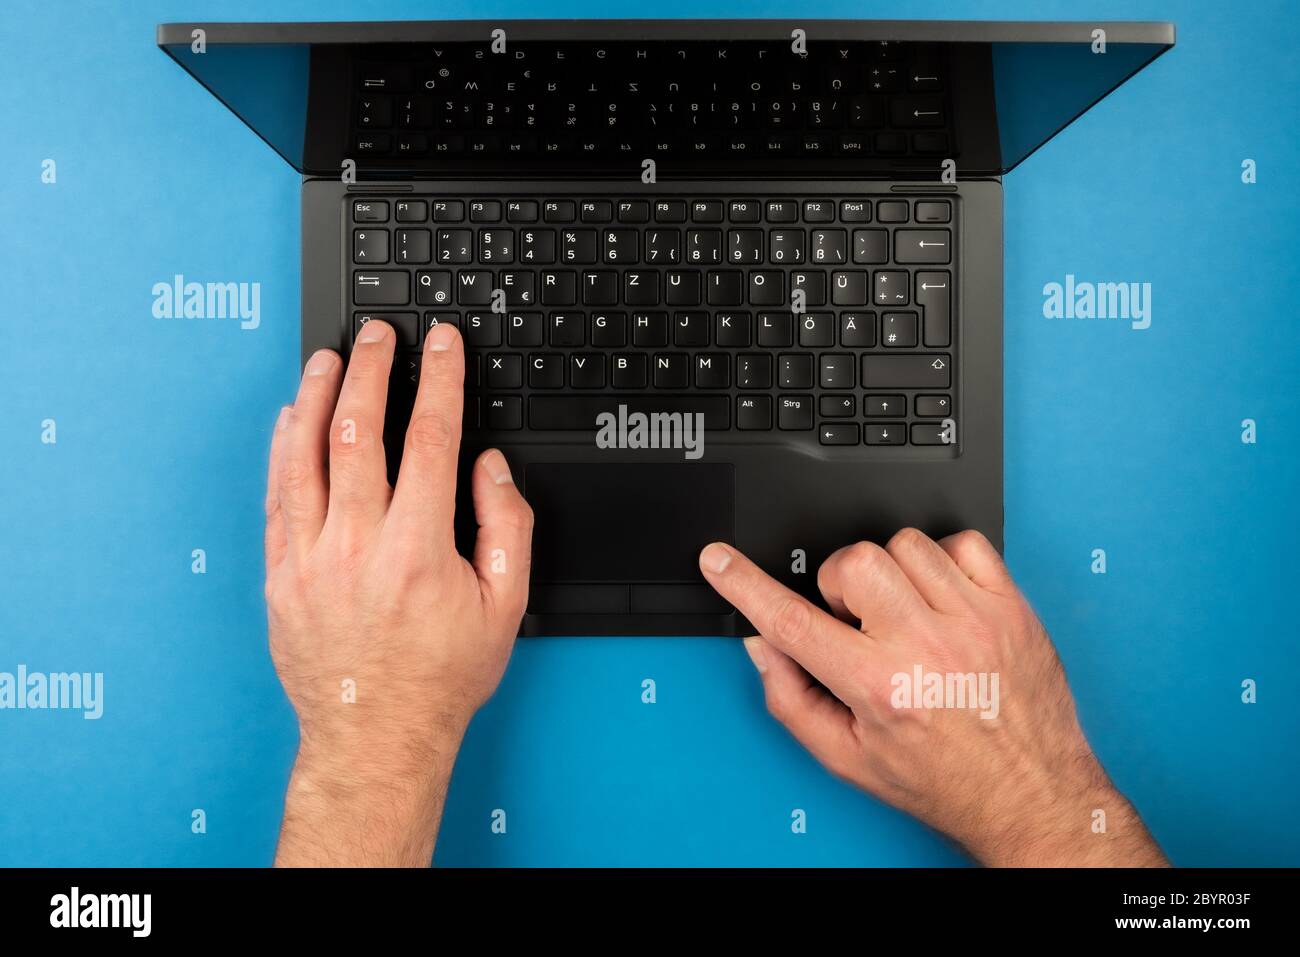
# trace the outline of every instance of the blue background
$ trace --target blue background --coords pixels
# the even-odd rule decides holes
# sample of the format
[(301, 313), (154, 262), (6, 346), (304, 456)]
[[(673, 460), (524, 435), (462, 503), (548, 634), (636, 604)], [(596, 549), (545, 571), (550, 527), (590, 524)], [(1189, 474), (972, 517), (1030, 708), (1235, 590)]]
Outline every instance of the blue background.
[[(1296, 571), (1298, 445), (1296, 270), (1300, 32), (1290, 4), (989, 2), (897, 3), (618, 2), (280, 3), (206, 2), (7, 3), (0, 46), (0, 266), (5, 336), (0, 365), (0, 669), (105, 671), (106, 715), (96, 722), (71, 712), (0, 711), (0, 865), (257, 865), (270, 863), (297, 729), (268, 659), (261, 593), (261, 506), (269, 428), (297, 382), (299, 276), (298, 181), (294, 173), (153, 45), (157, 21), (625, 16), (1174, 19), (1179, 45), (1006, 179), (1006, 542), (1010, 565), (1059, 644), (1092, 745), (1178, 865), (1300, 865)], [(738, 643), (721, 640), (581, 640), (522, 641), (500, 692), (474, 723), (456, 769), (437, 857), (441, 864), (928, 865), (966, 862), (942, 837), (828, 777), (764, 712), (758, 680)], [(1069, 272), (1081, 279), (1152, 282), (1154, 322), (1142, 333), (1124, 323), (1044, 319), (1041, 288)], [(174, 276), (262, 283), (262, 326), (151, 318), (151, 286)], [(1107, 549), (1109, 574), (1089, 573), (1091, 549)], [(191, 549), (207, 549), (207, 575), (190, 574)], [(1240, 442), (1240, 421), (1259, 421), (1258, 445)], [(508, 810), (508, 834), (490, 834), (492, 809)], [(1240, 703), (1242, 679), (1259, 681), (1259, 703)], [(58, 185), (40, 184), (42, 159), (57, 160)], [(1240, 162), (1258, 161), (1258, 185), (1240, 183)], [(57, 445), (39, 442), (44, 418), (58, 420)], [(640, 703), (643, 678), (658, 682), (658, 704)], [(191, 809), (207, 811), (208, 833), (190, 833)], [(807, 811), (808, 833), (791, 834), (791, 809)]]

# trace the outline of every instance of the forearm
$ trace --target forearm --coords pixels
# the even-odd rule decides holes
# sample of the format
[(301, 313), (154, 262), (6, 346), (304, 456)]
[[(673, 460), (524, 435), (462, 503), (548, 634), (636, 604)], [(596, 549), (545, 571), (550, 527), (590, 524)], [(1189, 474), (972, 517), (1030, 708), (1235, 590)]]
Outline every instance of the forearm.
[(430, 865), (448, 787), (461, 736), (459, 732), (449, 732), (419, 748), (419, 753), (385, 756), (385, 752), (370, 751), (354, 760), (316, 755), (311, 748), (300, 749), (286, 795), (284, 816), (275, 862), (279, 867), (426, 867)]

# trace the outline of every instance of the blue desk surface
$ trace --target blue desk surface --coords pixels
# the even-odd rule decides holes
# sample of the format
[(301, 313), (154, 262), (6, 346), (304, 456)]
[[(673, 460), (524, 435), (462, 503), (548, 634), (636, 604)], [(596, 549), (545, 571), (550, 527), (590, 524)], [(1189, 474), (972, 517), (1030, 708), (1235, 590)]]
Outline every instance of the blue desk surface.
[[(299, 295), (298, 178), (154, 45), (154, 24), (166, 20), (363, 19), (619, 16), (1174, 19), (1179, 45), (1006, 178), (1006, 533), (1008, 561), (1060, 647), (1092, 745), (1179, 865), (1300, 865), (1300, 733), (1295, 612), (1300, 331), (1296, 297), (1300, 27), (1287, 3), (1149, 2), (757, 3), (503, 2), (17, 2), (8, 4), (0, 45), (0, 202), (4, 345), (0, 350), (0, 669), (105, 672), (105, 713), (97, 722), (68, 711), (0, 711), (0, 865), (258, 865), (270, 863), (297, 730), (268, 658), (261, 593), (261, 505), (269, 427), (296, 387)], [(456, 770), (437, 856), (440, 864), (787, 865), (962, 865), (967, 860), (938, 835), (828, 777), (764, 712), (757, 678), (738, 643), (713, 638), (522, 641), (499, 693), (473, 724)], [(262, 283), (261, 326), (153, 319), (151, 287), (174, 276)], [(1043, 318), (1043, 286), (1065, 278), (1152, 283), (1153, 325)], [(1106, 549), (1108, 574), (1090, 573), (1092, 549)], [(1242, 680), (1258, 682), (1258, 704), (1240, 702)], [(1258, 162), (1258, 184), (1240, 182), (1244, 158)], [(490, 832), (493, 809), (508, 811), (507, 834)], [(206, 550), (207, 574), (191, 574), (192, 549)], [(1257, 444), (1240, 441), (1244, 418), (1258, 421)], [(642, 679), (656, 680), (658, 703), (641, 703)], [(57, 183), (42, 185), (41, 162), (57, 161)], [(807, 812), (807, 834), (791, 833), (794, 808)], [(57, 444), (41, 443), (44, 419), (57, 421)], [(206, 812), (207, 833), (191, 833), (192, 810)]]

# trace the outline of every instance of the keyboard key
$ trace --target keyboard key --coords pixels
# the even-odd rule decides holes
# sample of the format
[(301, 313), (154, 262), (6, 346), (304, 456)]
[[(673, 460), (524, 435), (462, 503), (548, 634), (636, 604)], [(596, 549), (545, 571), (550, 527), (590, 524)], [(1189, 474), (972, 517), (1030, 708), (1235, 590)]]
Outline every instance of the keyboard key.
[(819, 399), (819, 414), (825, 418), (840, 418), (851, 417), (855, 416), (856, 401), (853, 395), (822, 395)]
[(485, 416), (486, 428), (491, 431), (509, 431), (518, 430), (523, 427), (522, 412), (522, 398), (517, 396), (494, 397), (486, 399), (486, 412)]
[(797, 271), (790, 274), (792, 303), (795, 290), (802, 290), (804, 297), (804, 305), (816, 307), (826, 305), (826, 273), (819, 270), (812, 271)]
[(612, 374), (611, 383), (614, 389), (642, 389), (648, 386), (647, 370), (647, 358), (644, 354), (630, 353), (619, 353), (613, 355), (611, 359)]
[(748, 348), (751, 340), (751, 319), (748, 312), (718, 312), (715, 317), (715, 332), (714, 341), (718, 346), (732, 348)]
[(540, 294), (540, 304), (548, 306), (571, 306), (577, 303), (576, 282), (577, 284), (576, 272), (567, 271), (543, 271), (542, 276), (542, 284)]
[(772, 356), (763, 354), (739, 355), (736, 360), (736, 386), (743, 389), (766, 389), (772, 387)]
[(763, 231), (759, 229), (737, 229), (729, 231), (728, 261), (733, 264), (757, 264), (763, 262)]
[(834, 317), (828, 313), (808, 313), (799, 317), (798, 323), (799, 333), (799, 345), (804, 348), (826, 348), (834, 345)]
[(811, 430), (814, 426), (813, 403), (812, 397), (807, 395), (791, 396), (782, 395), (778, 399), (778, 428), (782, 430)]
[(869, 201), (861, 200), (857, 201), (842, 201), (840, 207), (840, 216), (842, 221), (848, 223), (865, 223), (871, 221), (871, 205)]
[(793, 317), (791, 313), (776, 313), (767, 312), (758, 314), (757, 341), (758, 346), (781, 348), (793, 345)]
[(933, 423), (912, 423), (910, 435), (912, 444), (920, 446), (955, 445), (956, 429), (942, 422)]
[(915, 400), (915, 410), (917, 416), (926, 417), (946, 417), (952, 415), (953, 409), (951, 397), (943, 395), (918, 395)]
[(550, 318), (550, 345), (554, 347), (578, 347), (584, 345), (584, 326), (585, 316), (581, 313), (568, 313), (558, 312), (552, 314)]
[(706, 286), (706, 302), (712, 306), (739, 306), (743, 304), (744, 274), (737, 270), (709, 271)]
[(713, 430), (726, 429), (729, 425), (729, 398), (724, 395), (671, 396), (639, 394), (610, 394), (606, 395), (557, 395), (533, 396), (529, 398), (529, 423), (531, 428), (543, 431), (573, 431), (596, 432), (598, 415), (608, 412), (618, 415), (620, 405), (626, 406), (628, 414), (704, 414), (705, 429)]
[(664, 389), (684, 389), (688, 387), (690, 379), (690, 367), (688, 354), (682, 353), (661, 353), (655, 355), (653, 359), (653, 380), (655, 388)]
[(522, 386), (522, 357), (518, 355), (506, 354), (488, 354), (486, 368), (486, 384), (489, 389), (514, 389)]
[(853, 263), (858, 264), (884, 264), (888, 262), (888, 231), (881, 229), (859, 229), (853, 231)]
[(831, 201), (805, 201), (804, 206), (804, 220), (809, 223), (826, 223), (833, 222), (835, 217), (835, 203)]
[(632, 345), (640, 347), (663, 347), (668, 345), (668, 318), (666, 313), (660, 312), (633, 313), (631, 318), (632, 324)]
[(591, 329), (591, 342), (593, 346), (602, 347), (624, 347), (627, 343), (627, 319), (626, 314), (619, 312), (596, 312), (591, 315), (590, 323)]
[(819, 425), (819, 444), (832, 446), (859, 445), (859, 426), (855, 423), (829, 423)]
[(414, 312), (403, 313), (357, 313), (354, 317), (354, 334), (359, 333), (362, 326), (369, 321), (378, 320), (388, 323), (394, 329), (397, 341), (397, 348), (415, 349), (419, 347), (419, 338), (420, 328), (417, 316)]
[(419, 223), (426, 222), (429, 218), (427, 202), (419, 200), (412, 201), (399, 201), (394, 204), (396, 221), (400, 223)]
[(469, 204), (470, 221), (476, 223), (495, 223), (500, 221), (502, 213), (502, 203), (497, 200), (476, 200)]
[(702, 293), (701, 289), (702, 281), (702, 276), (700, 272), (693, 270), (689, 271), (670, 271), (666, 273), (665, 304), (671, 306), (696, 306), (700, 304)]
[(472, 312), (467, 315), (465, 329), (466, 340), (468, 345), (475, 348), (496, 347), (502, 345), (502, 336), (501, 315), (493, 313)]
[(766, 306), (779, 305), (785, 303), (784, 280), (784, 273), (779, 271), (760, 271), (756, 270), (749, 273), (749, 302), (756, 306)]
[(863, 355), (862, 383), (864, 388), (897, 388), (944, 389), (949, 387), (951, 357), (947, 354), (920, 354), (916, 355)]
[(437, 223), (454, 222), (461, 222), (464, 218), (464, 202), (460, 200), (433, 201), (432, 212), (432, 220)]
[(651, 306), (660, 304), (660, 296), (659, 287), (660, 275), (657, 271), (645, 270), (626, 270), (623, 277), (623, 302), (630, 306)]
[[(535, 389), (557, 389), (564, 386), (564, 356), (559, 353), (534, 353), (528, 357), (529, 367), (529, 387)], [(495, 386), (489, 381), (489, 388), (504, 388), (504, 386)]]
[(648, 223), (650, 216), (650, 210), (649, 203), (645, 201), (620, 201), (618, 205), (617, 213), (619, 222), (637, 224)]
[(659, 223), (684, 223), (686, 219), (686, 203), (682, 201), (659, 201), (654, 204), (655, 221)]
[(813, 385), (813, 356), (809, 354), (786, 354), (780, 356), (778, 362), (778, 386), (783, 389), (811, 389)]
[(738, 396), (736, 422), (738, 430), (747, 431), (770, 430), (772, 426), (772, 400), (770, 396), (764, 395)]
[(844, 354), (823, 354), (819, 360), (819, 386), (824, 389), (840, 390), (853, 388), (855, 377), (855, 360), (852, 355)]
[(362, 269), (353, 273), (353, 302), (357, 305), (407, 305), (410, 300), (410, 275), (404, 271), (366, 270)]
[(493, 286), (493, 275), (491, 271), (471, 270), (463, 270), (457, 273), (457, 300), (460, 305), (488, 305), (491, 301)]
[(422, 270), (416, 273), (416, 302), (420, 305), (445, 306), (451, 304), (452, 275), (450, 271), (437, 270), (437, 271)]
[(805, 255), (805, 232), (801, 229), (780, 229), (771, 231), (769, 235), (769, 259), (772, 263), (786, 265), (803, 263)]
[(604, 231), (603, 262), (611, 264), (635, 264), (638, 259), (638, 229), (609, 229)]
[(612, 219), (612, 202), (601, 200), (599, 201), (584, 201), (579, 204), (579, 210), (581, 221), (585, 223), (609, 223)]
[(950, 238), (950, 231), (946, 229), (927, 230), (909, 229), (895, 230), (895, 260), (901, 264), (947, 264), (951, 261)]
[(421, 264), (430, 263), (432, 256), (432, 235), (429, 230), (417, 229), (405, 229), (396, 231), (395, 262), (403, 264)]
[(356, 223), (380, 223), (387, 222), (389, 218), (389, 203), (382, 201), (358, 200), (353, 203), (353, 218)]
[(700, 353), (695, 356), (695, 385), (699, 388), (727, 388), (730, 384), (730, 357), (722, 353)]
[(839, 306), (862, 306), (869, 305), (868, 284), (868, 271), (837, 271), (832, 274), (832, 304)]
[(437, 259), (439, 263), (455, 265), (468, 264), (473, 261), (473, 235), (471, 230), (465, 229), (438, 230), (437, 237)]
[(533, 312), (521, 312), (508, 315), (506, 319), (508, 344), (514, 348), (537, 347), (543, 345), (543, 319), (541, 313)]
[(875, 324), (876, 316), (874, 312), (843, 312), (840, 318), (840, 345), (847, 348), (868, 348), (875, 345)]
[(896, 348), (912, 348), (918, 345), (918, 329), (917, 318), (914, 313), (887, 313), (882, 314), (881, 321), (881, 342), (885, 347)]
[(597, 231), (588, 229), (576, 229), (574, 230), (563, 230), (561, 236), (561, 260), (565, 263), (579, 265), (588, 265), (595, 264), (597, 253)]
[(799, 206), (796, 201), (769, 201), (766, 208), (767, 214), (767, 220), (771, 223), (793, 223), (798, 221), (799, 215)]
[(617, 272), (611, 271), (587, 271), (583, 273), (583, 303), (587, 305), (606, 306), (618, 304), (619, 278)]
[(582, 389), (590, 389), (601, 388), (605, 387), (605, 363), (604, 356), (596, 353), (578, 353), (570, 356), (570, 383), (573, 388)]
[(379, 229), (359, 229), (353, 231), (353, 260), (355, 264), (387, 264), (389, 257), (389, 235), (387, 230)]
[(864, 400), (864, 413), (866, 417), (884, 418), (891, 417), (898, 417), (906, 414), (906, 398), (901, 395), (867, 395)]
[(691, 213), (693, 221), (697, 223), (721, 223), (723, 218), (723, 204), (719, 201), (697, 201), (692, 204)]
[(928, 347), (948, 347), (951, 341), (951, 304), (950, 293), (951, 277), (948, 272), (936, 272), (918, 271), (915, 276), (915, 303), (922, 308), (924, 344)]
[(917, 201), (916, 206), (916, 222), (921, 223), (949, 223), (951, 218), (951, 206), (949, 202), (945, 201)]
[(517, 223), (532, 223), (537, 221), (539, 212), (538, 202), (530, 200), (518, 200), (508, 202), (506, 208), (506, 217), (508, 222)]
[(877, 222), (894, 224), (907, 222), (909, 217), (909, 204), (905, 201), (881, 201), (876, 205)]
[(761, 207), (759, 202), (754, 200), (732, 201), (729, 207), (729, 215), (732, 222), (741, 223), (756, 223), (761, 221)]
[(909, 295), (908, 286), (910, 278), (907, 271), (893, 270), (881, 270), (874, 273), (874, 285), (873, 300), (876, 305), (883, 306), (903, 306), (909, 304)]
[(906, 425), (902, 423), (891, 423), (879, 424), (867, 423), (863, 430), (865, 445), (905, 445), (907, 440), (906, 431)]

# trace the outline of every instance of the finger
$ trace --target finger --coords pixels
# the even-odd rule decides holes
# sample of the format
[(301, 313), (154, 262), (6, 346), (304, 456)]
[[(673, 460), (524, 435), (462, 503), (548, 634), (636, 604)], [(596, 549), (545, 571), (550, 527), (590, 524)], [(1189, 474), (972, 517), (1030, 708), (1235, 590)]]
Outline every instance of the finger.
[(319, 536), (327, 514), (329, 483), (326, 467), (329, 423), (338, 395), (342, 364), (337, 354), (328, 350), (321, 350), (313, 355), (306, 365), (298, 393), (290, 412), (277, 487), (289, 548), (300, 551), (309, 550)]
[(937, 543), (952, 559), (959, 569), (975, 584), (997, 594), (1008, 596), (1018, 595), (1018, 590), (1003, 559), (988, 539), (978, 531), (968, 530), (943, 538)]
[(851, 710), (817, 683), (793, 660), (760, 637), (746, 638), (744, 645), (761, 677), (767, 709), (824, 767), (842, 778), (857, 777), (860, 751)]
[(861, 622), (861, 631), (878, 638), (896, 632), (915, 622), (918, 617), (932, 611), (887, 551), (872, 543), (860, 542), (835, 551), (818, 570), (818, 587), (831, 605), (842, 605)]
[(355, 342), (331, 424), (329, 446), (329, 521), (369, 523), (379, 521), (387, 509), (389, 493), (383, 435), (389, 376), (397, 338), (390, 326), (378, 319), (364, 324)]
[(859, 678), (871, 665), (869, 643), (855, 629), (825, 613), (770, 577), (734, 548), (715, 541), (701, 552), (699, 563), (704, 576), (720, 595), (737, 608), (776, 649), (790, 656), (843, 700), (852, 700)]
[(268, 465), (267, 491), (265, 501), (266, 524), (264, 540), (266, 568), (268, 572), (279, 565), (287, 549), (287, 538), (278, 489), (278, 480), (286, 442), (287, 429), (293, 409), (286, 405), (280, 411), (273, 430)]
[(892, 537), (884, 549), (907, 576), (916, 590), (933, 609), (946, 613), (957, 612), (970, 607), (973, 596), (977, 590), (971, 581), (957, 566), (949, 554), (925, 534), (914, 528), (905, 528)]
[(516, 626), (524, 612), (527, 600), (531, 559), (533, 512), (515, 485), (506, 458), (499, 450), (491, 449), (479, 456), (472, 471), (471, 486), (478, 526), (473, 563), (481, 584), (481, 588), (493, 614), (510, 617)]
[(427, 334), (418, 390), (406, 435), (402, 461), (390, 513), (405, 526), (431, 530), (434, 541), (449, 550), (454, 548), (454, 522), (456, 477), (462, 422), (464, 375), (464, 353), (461, 339), (454, 326), (439, 322)]

